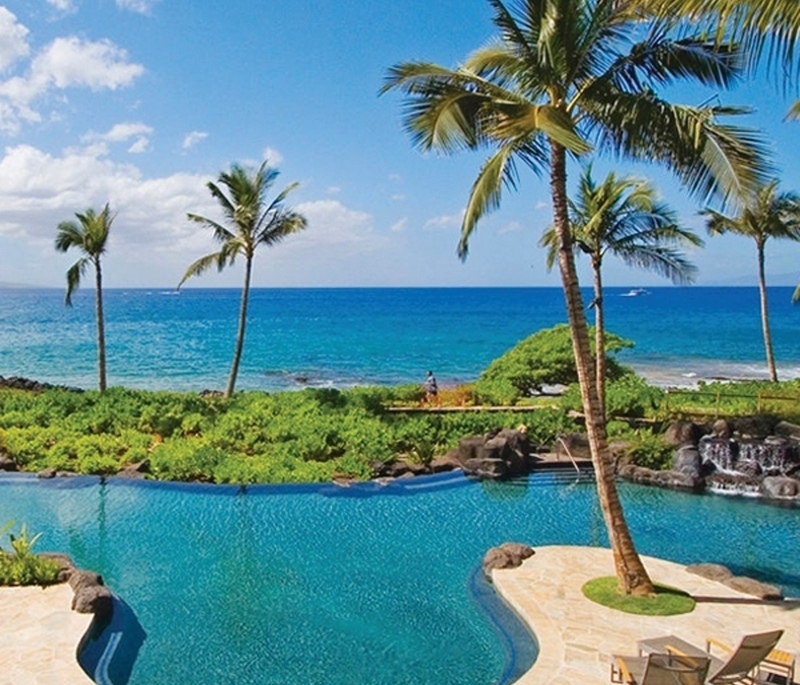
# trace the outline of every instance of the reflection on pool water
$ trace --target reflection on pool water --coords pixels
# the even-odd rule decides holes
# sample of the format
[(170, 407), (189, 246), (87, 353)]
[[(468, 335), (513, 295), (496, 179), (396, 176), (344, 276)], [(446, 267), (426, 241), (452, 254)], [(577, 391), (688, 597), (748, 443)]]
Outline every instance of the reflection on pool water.
[[(0, 479), (0, 522), (14, 519), (45, 533), (39, 547), (69, 552), (79, 566), (100, 572), (109, 586), (133, 608), (146, 634), (130, 678), (131, 685), (246, 683), (478, 684), (498, 682), (508, 665), (503, 640), (470, 590), (471, 575), (487, 548), (511, 539), (537, 546), (553, 544), (607, 545), (593, 483), (560, 485), (551, 474), (536, 474), (526, 480), (502, 484), (472, 482), (457, 474), (388, 486), (252, 487), (183, 486), (118, 480), (66, 479), (51, 481), (10, 477)], [(637, 547), (643, 553), (686, 563), (706, 561), (725, 564), (738, 572), (781, 585), (788, 595), (800, 596), (800, 510), (764, 505), (758, 501), (686, 494), (622, 484), (621, 493)]]

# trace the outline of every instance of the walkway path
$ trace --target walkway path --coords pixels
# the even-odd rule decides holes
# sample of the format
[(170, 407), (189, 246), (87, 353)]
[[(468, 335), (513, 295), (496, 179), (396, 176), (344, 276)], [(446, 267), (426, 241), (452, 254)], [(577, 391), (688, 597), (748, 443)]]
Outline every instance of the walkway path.
[(0, 587), (0, 615), (2, 622), (0, 646), (0, 685), (91, 685), (91, 680), (86, 676), (77, 663), (76, 652), (79, 642), (91, 623), (93, 614), (80, 614), (70, 609), (73, 593), (69, 585), (65, 583), (44, 588), (38, 587)]
[(537, 548), (534, 556), (526, 560), (520, 568), (493, 571), (493, 579), (498, 592), (513, 606), (535, 633), (540, 649), (539, 657), (532, 668), (518, 681), (518, 685), (608, 685), (611, 654), (636, 654), (636, 640), (673, 633), (703, 647), (707, 637), (712, 636), (735, 647), (743, 633), (782, 628), (786, 631), (777, 647), (800, 655), (800, 602), (764, 602), (733, 590), (719, 583), (686, 572), (683, 565), (643, 556), (644, 563), (654, 582), (680, 588), (692, 594), (699, 602), (692, 613), (669, 617), (651, 617), (630, 615), (603, 607), (587, 600), (581, 592), (582, 584), (600, 575), (613, 575), (614, 569), (610, 550), (597, 548), (553, 546)]

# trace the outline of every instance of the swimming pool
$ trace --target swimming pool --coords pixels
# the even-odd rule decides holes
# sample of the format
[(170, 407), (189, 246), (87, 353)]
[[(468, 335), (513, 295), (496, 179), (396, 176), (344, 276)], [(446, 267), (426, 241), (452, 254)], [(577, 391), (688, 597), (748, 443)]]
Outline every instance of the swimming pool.
[[(108, 585), (132, 607), (147, 634), (129, 681), (132, 685), (246, 683), (476, 684), (497, 682), (508, 663), (502, 640), (469, 589), (471, 575), (488, 548), (509, 539), (536, 545), (561, 544), (604, 545), (607, 540), (593, 484), (559, 485), (549, 473), (510, 483), (475, 483), (458, 474), (407, 481), (391, 486), (290, 486), (238, 488), (88, 479), (41, 480), (15, 477), (0, 478), (0, 523), (13, 519), (44, 535), (38, 547), (68, 552), (80, 566), (101, 572)], [(800, 596), (800, 510), (768, 506), (754, 500), (693, 495), (623, 484), (619, 487), (639, 552), (685, 563), (707, 561), (726, 564), (735, 571), (780, 584), (788, 595)]]

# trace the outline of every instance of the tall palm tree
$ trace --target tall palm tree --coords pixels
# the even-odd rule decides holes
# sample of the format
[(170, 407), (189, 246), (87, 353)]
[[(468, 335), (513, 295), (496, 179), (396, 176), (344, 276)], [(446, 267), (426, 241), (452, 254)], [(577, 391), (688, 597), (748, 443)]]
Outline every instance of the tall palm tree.
[[(609, 173), (601, 184), (597, 185), (592, 176), (591, 166), (587, 166), (580, 178), (577, 199), (569, 201), (570, 226), (574, 249), (587, 254), (591, 260), (593, 274), (595, 327), (595, 365), (598, 396), (601, 406), (605, 408), (605, 343), (602, 268), (604, 257), (609, 253), (621, 259), (628, 265), (656, 272), (676, 283), (688, 283), (694, 280), (696, 269), (680, 250), (679, 246), (702, 246), (703, 242), (695, 233), (679, 226), (675, 213), (663, 203), (658, 201), (656, 189), (648, 182), (630, 177), (618, 178), (614, 172)], [(558, 234), (552, 225), (542, 236), (539, 244), (548, 248), (547, 263), (548, 270), (552, 268), (558, 256)]]
[(765, 272), (765, 244), (769, 238), (783, 238), (800, 241), (800, 196), (792, 192), (778, 192), (778, 181), (775, 180), (759, 189), (746, 204), (742, 206), (735, 216), (727, 216), (712, 209), (706, 209), (703, 213), (707, 218), (707, 228), (712, 237), (730, 232), (752, 238), (756, 242), (762, 329), (770, 380), (774, 382), (778, 380), (770, 334)]
[(66, 271), (67, 285), (65, 304), (72, 307), (72, 294), (79, 288), (81, 279), (90, 263), (95, 267), (95, 298), (97, 333), (99, 388), (100, 392), (104, 392), (107, 386), (106, 371), (106, 358), (103, 305), (101, 257), (104, 253), (111, 225), (117, 215), (111, 214), (108, 202), (99, 214), (92, 208), (87, 209), (85, 213), (75, 213), (77, 221), (65, 221), (58, 224), (55, 246), (58, 251), (66, 253), (69, 249), (74, 247), (84, 254)]
[[(765, 54), (768, 69), (787, 85), (795, 85), (799, 68), (797, 47), (800, 40), (800, 4), (795, 0), (637, 0), (649, 11), (673, 21), (677, 18), (683, 18), (708, 31), (720, 41), (736, 41), (746, 53), (749, 67), (754, 71), (763, 61)], [(800, 118), (800, 100), (796, 100), (789, 112), (789, 118)]]
[(234, 391), (244, 342), (253, 258), (259, 245), (273, 246), (289, 235), (305, 229), (307, 224), (305, 217), (283, 205), (286, 197), (299, 184), (293, 183), (284, 189), (267, 205), (266, 196), (278, 175), (278, 170), (269, 168), (265, 161), (254, 173), (237, 164), (233, 164), (230, 171), (220, 173), (217, 184), (210, 182), (206, 185), (212, 195), (219, 203), (229, 226), (227, 227), (216, 221), (190, 212), (187, 218), (212, 229), (214, 238), (221, 246), (219, 251), (203, 256), (190, 265), (179, 283), (178, 288), (191, 276), (200, 276), (213, 265), (221, 272), (226, 266), (233, 265), (237, 255), (245, 258), (245, 277), (241, 297), (238, 328), (234, 354), (225, 396), (230, 397)]
[[(593, 145), (626, 156), (660, 162), (676, 172), (691, 190), (704, 196), (717, 192), (725, 197), (755, 183), (764, 173), (756, 134), (718, 123), (717, 116), (741, 111), (714, 105), (691, 107), (672, 104), (658, 96), (656, 87), (685, 78), (720, 87), (728, 85), (740, 70), (736, 51), (718, 48), (709, 41), (689, 37), (675, 41), (658, 27), (644, 31), (640, 8), (631, 2), (616, 0), (489, 0), (500, 37), (471, 54), (462, 66), (452, 69), (425, 62), (402, 63), (390, 69), (383, 90), (398, 89), (405, 93), (405, 124), (415, 144), (422, 149), (438, 148), (446, 152), (490, 146), (493, 150), (473, 185), (465, 210), (458, 253), (466, 257), (469, 239), (481, 217), (499, 206), (503, 187), (516, 187), (518, 163), (549, 175), (555, 229), (559, 238), (558, 259), (599, 495), (610, 540), (620, 589), (627, 593), (652, 594), (653, 586), (636, 551), (622, 512), (608, 449), (604, 417), (597, 392), (585, 314), (574, 259), (567, 204), (567, 155), (587, 153)], [(628, 37), (642, 38), (631, 45)]]

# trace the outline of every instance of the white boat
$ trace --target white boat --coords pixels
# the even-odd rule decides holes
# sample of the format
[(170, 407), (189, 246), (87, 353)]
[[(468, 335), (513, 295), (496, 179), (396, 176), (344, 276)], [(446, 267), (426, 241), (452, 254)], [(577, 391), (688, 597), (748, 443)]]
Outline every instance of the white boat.
[(619, 294), (620, 296), (627, 297), (633, 297), (645, 295), (649, 295), (650, 293), (649, 291), (643, 288), (632, 288), (626, 293)]

